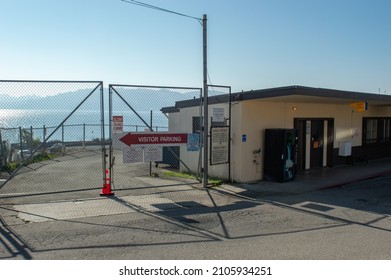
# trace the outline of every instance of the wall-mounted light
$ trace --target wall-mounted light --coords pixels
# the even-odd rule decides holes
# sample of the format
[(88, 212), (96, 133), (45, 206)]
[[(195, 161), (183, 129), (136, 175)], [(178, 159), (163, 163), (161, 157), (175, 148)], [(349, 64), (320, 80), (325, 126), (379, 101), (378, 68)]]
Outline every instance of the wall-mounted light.
[(297, 109), (297, 107), (292, 107), (292, 111), (296, 111)]

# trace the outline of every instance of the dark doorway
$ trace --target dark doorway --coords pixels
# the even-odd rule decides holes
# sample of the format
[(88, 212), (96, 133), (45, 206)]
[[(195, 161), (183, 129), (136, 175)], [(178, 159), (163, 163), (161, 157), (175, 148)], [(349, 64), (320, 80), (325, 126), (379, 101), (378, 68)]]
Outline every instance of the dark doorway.
[(298, 132), (298, 146), (297, 165), (297, 170), (298, 172), (306, 169), (305, 165), (306, 151), (306, 120), (298, 120), (295, 126)]
[(310, 158), (310, 168), (322, 167), (323, 165), (323, 160), (324, 130), (324, 120), (312, 120), (311, 123), (311, 137)]
[[(297, 172), (313, 168), (321, 167), (325, 166), (333, 167), (334, 125), (334, 119), (330, 118), (294, 118), (294, 128), (296, 128), (298, 133), (297, 160)], [(324, 138), (327, 131), (326, 140)], [(324, 162), (325, 158), (327, 162)]]

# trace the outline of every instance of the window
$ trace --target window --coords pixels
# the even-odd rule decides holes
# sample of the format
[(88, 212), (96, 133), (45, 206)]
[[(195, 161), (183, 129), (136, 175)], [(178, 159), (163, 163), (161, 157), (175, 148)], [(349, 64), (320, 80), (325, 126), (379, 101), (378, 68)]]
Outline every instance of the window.
[(390, 136), (391, 137), (390, 133), (391, 133), (390, 129), (391, 123), (391, 119), (385, 119), (384, 128), (384, 141), (389, 142), (391, 140)]
[(366, 144), (375, 143), (377, 142), (377, 120), (375, 119), (370, 119), (366, 120), (366, 129), (363, 130), (367, 132), (365, 134), (366, 140)]
[(192, 121), (192, 132), (195, 133), (201, 133), (201, 132), (203, 125), (202, 123), (203, 119), (202, 117), (197, 116), (193, 116)]
[(363, 118), (363, 143), (364, 145), (369, 144), (373, 144), (390, 142), (391, 140), (391, 118)]

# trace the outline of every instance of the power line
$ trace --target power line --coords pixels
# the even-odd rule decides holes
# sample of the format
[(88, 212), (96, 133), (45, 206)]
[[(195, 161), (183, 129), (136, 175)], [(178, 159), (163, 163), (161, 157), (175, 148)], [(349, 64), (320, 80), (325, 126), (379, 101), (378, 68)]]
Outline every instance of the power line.
[(197, 20), (202, 26), (202, 19), (184, 14), (170, 10), (155, 6), (149, 4), (134, 0), (121, 0), (121, 1), (126, 3), (135, 5), (139, 6), (156, 10), (168, 13), (174, 14), (180, 16), (189, 18)]

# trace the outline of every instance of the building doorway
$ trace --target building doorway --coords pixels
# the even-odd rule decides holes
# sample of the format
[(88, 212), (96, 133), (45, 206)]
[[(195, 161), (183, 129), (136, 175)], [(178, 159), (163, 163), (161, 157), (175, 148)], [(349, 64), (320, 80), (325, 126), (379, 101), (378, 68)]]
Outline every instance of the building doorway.
[(324, 143), (325, 145), (324, 136), (324, 121), (322, 120), (312, 120), (311, 123), (311, 131), (310, 150), (310, 168), (312, 168), (323, 167), (324, 151)]
[(298, 118), (294, 120), (294, 128), (296, 128), (298, 133), (297, 165), (297, 171), (299, 172), (305, 170), (328, 166), (331, 167), (333, 163), (334, 128), (334, 119), (328, 118)]

